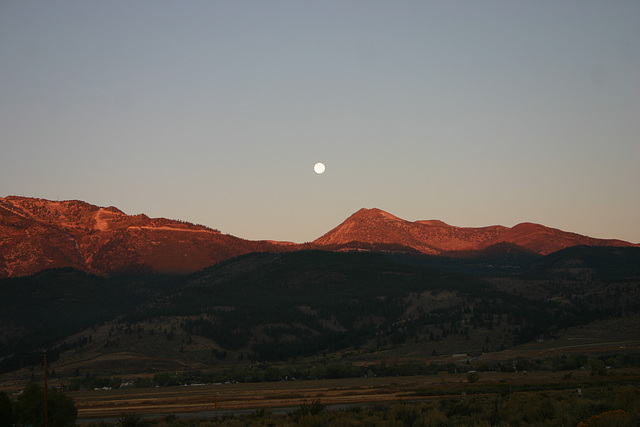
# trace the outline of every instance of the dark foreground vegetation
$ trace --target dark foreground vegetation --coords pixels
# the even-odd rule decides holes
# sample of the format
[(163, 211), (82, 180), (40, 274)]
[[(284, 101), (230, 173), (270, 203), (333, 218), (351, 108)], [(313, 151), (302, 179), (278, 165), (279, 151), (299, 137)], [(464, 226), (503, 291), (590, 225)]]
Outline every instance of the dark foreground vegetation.
[(77, 418), (77, 409), (72, 399), (54, 388), (49, 389), (47, 393), (46, 418), (45, 415), (45, 395), (43, 387), (31, 382), (13, 402), (4, 392), (0, 392), (0, 427), (6, 427), (15, 425), (39, 427), (45, 426), (56, 427), (65, 427), (74, 425)]

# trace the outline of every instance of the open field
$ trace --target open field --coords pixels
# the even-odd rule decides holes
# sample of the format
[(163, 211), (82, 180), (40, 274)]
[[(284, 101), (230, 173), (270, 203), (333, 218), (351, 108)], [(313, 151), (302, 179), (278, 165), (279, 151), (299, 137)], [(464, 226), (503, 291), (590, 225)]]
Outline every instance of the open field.
[(469, 384), (465, 374), (442, 374), (427, 376), (380, 378), (356, 378), (332, 380), (298, 381), (268, 383), (220, 384), (195, 386), (74, 392), (70, 393), (78, 408), (78, 419), (82, 422), (116, 419), (125, 413), (149, 416), (162, 416), (167, 414), (215, 416), (217, 412), (226, 414), (245, 413), (249, 410), (287, 408), (292, 408), (318, 400), (325, 405), (348, 406), (387, 402), (414, 401), (478, 395), (501, 395), (546, 390), (573, 390), (607, 386), (637, 385), (640, 381), (640, 369), (614, 370), (606, 377), (593, 376), (586, 370), (575, 370), (569, 377), (568, 372), (535, 372), (513, 373), (488, 372), (480, 374), (480, 380)]

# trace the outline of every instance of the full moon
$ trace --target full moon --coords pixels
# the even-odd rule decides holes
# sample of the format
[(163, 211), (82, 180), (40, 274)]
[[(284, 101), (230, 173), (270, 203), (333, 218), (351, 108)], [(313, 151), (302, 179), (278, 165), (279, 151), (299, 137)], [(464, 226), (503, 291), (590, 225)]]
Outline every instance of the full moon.
[(314, 165), (314, 171), (318, 174), (322, 174), (325, 170), (325, 166), (324, 164), (319, 162)]

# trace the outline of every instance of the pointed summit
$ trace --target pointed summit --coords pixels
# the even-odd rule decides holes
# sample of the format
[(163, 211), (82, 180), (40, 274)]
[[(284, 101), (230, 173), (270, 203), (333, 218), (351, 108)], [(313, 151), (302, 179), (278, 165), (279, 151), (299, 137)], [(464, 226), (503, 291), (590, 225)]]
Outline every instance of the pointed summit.
[(350, 216), (340, 225), (314, 241), (316, 245), (334, 249), (402, 248), (427, 254), (443, 254), (461, 256), (462, 252), (479, 251), (496, 244), (507, 243), (544, 255), (569, 247), (578, 245), (599, 246), (633, 246), (633, 244), (617, 240), (597, 239), (555, 229), (532, 223), (522, 223), (510, 228), (498, 225), (477, 228), (452, 226), (438, 220), (407, 221), (376, 208), (368, 209), (363, 208)]
[(338, 226), (312, 243), (322, 246), (343, 246), (354, 242), (363, 243), (368, 249), (371, 245), (382, 246), (389, 246), (410, 248), (423, 253), (433, 254), (439, 253), (422, 239), (416, 237), (412, 232), (411, 227), (412, 223), (382, 210), (375, 208), (369, 209), (363, 208), (354, 213)]
[(405, 221), (400, 218), (387, 212), (377, 208), (362, 208), (350, 216), (347, 220), (354, 219), (365, 218), (376, 219), (376, 218), (392, 220), (401, 221)]

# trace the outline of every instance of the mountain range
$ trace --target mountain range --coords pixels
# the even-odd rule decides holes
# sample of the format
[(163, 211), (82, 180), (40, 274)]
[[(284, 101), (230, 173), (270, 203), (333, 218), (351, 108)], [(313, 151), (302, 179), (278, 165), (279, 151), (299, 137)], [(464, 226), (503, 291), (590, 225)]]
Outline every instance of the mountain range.
[[(600, 240), (526, 222), (510, 228), (501, 226), (462, 228), (434, 220), (410, 222), (378, 209), (361, 209), (332, 230), (310, 243), (244, 240), (201, 225), (143, 215), (127, 215), (115, 207), (99, 207), (80, 201), (56, 201), (19, 197), (0, 197), (0, 382), (33, 377), (32, 367), (41, 363), (43, 350), (59, 378), (89, 381), (97, 375), (139, 374), (154, 369), (175, 373), (180, 370), (216, 372), (216, 381), (254, 381), (236, 370), (239, 365), (294, 362), (295, 378), (323, 378), (310, 371), (322, 359), (327, 366), (335, 360), (370, 368), (383, 362), (440, 360), (442, 356), (494, 354), (512, 364), (511, 348), (533, 357), (529, 350), (516, 350), (542, 339), (554, 340), (560, 353), (576, 344), (558, 340), (558, 336), (575, 327), (584, 339), (577, 348), (611, 342), (637, 352), (640, 317), (640, 246), (617, 240)], [(610, 322), (605, 330), (596, 322)]]
[(253, 252), (288, 252), (300, 250), (319, 249), (333, 251), (376, 251), (401, 252), (472, 259), (483, 253), (547, 255), (565, 248), (581, 245), (627, 247), (639, 245), (619, 240), (593, 238), (531, 223), (522, 223), (510, 228), (498, 225), (477, 228), (452, 226), (438, 220), (407, 221), (379, 209), (360, 209), (332, 230), (310, 243), (300, 244), (288, 242), (248, 240), (226, 234), (211, 228), (182, 221), (162, 218), (151, 218), (143, 214), (129, 215), (114, 207), (100, 207), (78, 200), (56, 201), (27, 197), (9, 196), (0, 199), (0, 277), (26, 276), (50, 268), (70, 267), (93, 274), (108, 275), (124, 272), (189, 273), (237, 256)]

